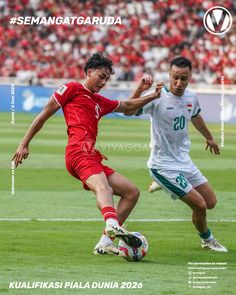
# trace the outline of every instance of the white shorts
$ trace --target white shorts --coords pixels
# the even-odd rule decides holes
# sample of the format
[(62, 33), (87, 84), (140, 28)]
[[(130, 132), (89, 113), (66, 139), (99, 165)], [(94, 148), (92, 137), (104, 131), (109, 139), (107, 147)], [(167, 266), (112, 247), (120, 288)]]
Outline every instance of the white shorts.
[(206, 179), (195, 165), (191, 165), (191, 169), (187, 170), (177, 170), (179, 171), (160, 169), (149, 169), (150, 171), (151, 176), (167, 193), (171, 195), (172, 199), (176, 199), (180, 198), (184, 196), (189, 192), (191, 191), (191, 189), (207, 182), (208, 180)]

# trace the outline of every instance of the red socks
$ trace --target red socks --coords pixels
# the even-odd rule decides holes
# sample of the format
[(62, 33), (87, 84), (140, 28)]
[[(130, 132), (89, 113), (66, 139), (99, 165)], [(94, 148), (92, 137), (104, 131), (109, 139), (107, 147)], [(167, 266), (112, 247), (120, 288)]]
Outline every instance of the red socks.
[(108, 219), (112, 219), (110, 220), (112, 224), (114, 224), (118, 223), (118, 219), (116, 209), (112, 207), (107, 206), (107, 207), (102, 208), (101, 212), (103, 216), (105, 221), (106, 221), (107, 223)]

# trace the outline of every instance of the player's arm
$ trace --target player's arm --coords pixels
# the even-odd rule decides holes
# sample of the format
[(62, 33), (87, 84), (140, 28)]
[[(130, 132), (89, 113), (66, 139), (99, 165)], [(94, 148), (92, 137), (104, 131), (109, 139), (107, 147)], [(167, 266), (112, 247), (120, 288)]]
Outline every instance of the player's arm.
[(149, 75), (146, 75), (142, 77), (139, 82), (137, 88), (136, 88), (128, 99), (130, 100), (133, 99), (140, 97), (143, 92), (147, 90), (152, 86), (153, 82), (153, 78)]
[(155, 99), (160, 97), (161, 93), (161, 90), (163, 86), (163, 83), (158, 83), (156, 87), (155, 92), (145, 96), (141, 97), (134, 97), (131, 99), (123, 101), (121, 101), (120, 105), (116, 110), (116, 112), (121, 112), (128, 116), (129, 116), (133, 115), (137, 113), (139, 109), (146, 105), (148, 103)]
[(30, 126), (22, 140), (12, 160), (14, 160), (15, 166), (16, 167), (23, 162), (22, 161), (22, 160), (27, 158), (29, 154), (29, 147), (28, 147), (30, 142), (37, 132), (42, 128), (44, 124), (50, 116), (52, 116), (60, 107), (57, 103), (53, 97), (51, 97), (48, 102), (43, 109), (36, 117)]
[(135, 114), (138, 110), (147, 104), (155, 99), (160, 97), (161, 91), (161, 86), (160, 88), (156, 88), (156, 91), (151, 94), (141, 97), (135, 98), (131, 100), (129, 100), (121, 101), (119, 107), (114, 111), (116, 112), (120, 112), (125, 114), (126, 115), (131, 115)]
[(214, 151), (215, 155), (220, 154), (220, 149), (217, 143), (214, 139), (206, 124), (204, 120), (200, 114), (196, 115), (198, 116), (192, 118), (191, 121), (195, 128), (203, 135), (206, 140), (206, 151), (209, 147), (210, 148), (210, 152)]

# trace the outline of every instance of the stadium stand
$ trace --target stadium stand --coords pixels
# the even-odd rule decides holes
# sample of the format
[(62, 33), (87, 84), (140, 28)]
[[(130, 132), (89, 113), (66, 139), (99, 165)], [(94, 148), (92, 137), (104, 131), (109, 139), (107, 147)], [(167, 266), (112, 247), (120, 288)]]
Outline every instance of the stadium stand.
[[(206, 10), (215, 5), (214, 1), (191, 0), (187, 1), (182, 0), (150, 1), (117, 1), (113, 0), (89, 1), (76, 1), (72, 0), (60, 1), (44, 0), (46, 1), (30, 0), (11, 1), (1, 0), (0, 5), (0, 76), (7, 77), (18, 77), (31, 83), (40, 84), (40, 80), (44, 78), (69, 79), (84, 79), (83, 66), (86, 59), (94, 52), (103, 52), (114, 61), (115, 71), (114, 80), (123, 81), (137, 81), (144, 72), (149, 73), (157, 80), (166, 80), (169, 62), (172, 58), (178, 55), (183, 55), (192, 60), (193, 66), (193, 77), (191, 83), (200, 83), (215, 84), (220, 83), (220, 78), (223, 73), (225, 84), (236, 84), (236, 25), (235, 20), (230, 32), (221, 36), (215, 36), (207, 32), (203, 26), (202, 19)], [(71, 26), (63, 25), (39, 26), (9, 25), (10, 16), (103, 16), (105, 15), (122, 17), (122, 25), (108, 26), (76, 25)], [(235, 19), (236, 4), (231, 0), (224, 0), (221, 4), (230, 11)]]

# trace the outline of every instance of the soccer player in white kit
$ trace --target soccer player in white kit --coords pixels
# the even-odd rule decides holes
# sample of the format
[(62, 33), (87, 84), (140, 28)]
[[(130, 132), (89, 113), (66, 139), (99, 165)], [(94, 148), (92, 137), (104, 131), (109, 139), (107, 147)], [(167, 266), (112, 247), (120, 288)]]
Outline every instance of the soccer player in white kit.
[(147, 164), (153, 179), (174, 199), (178, 199), (186, 203), (192, 210), (192, 220), (197, 230), (202, 241), (201, 244), (202, 248), (210, 249), (215, 251), (226, 252), (228, 250), (215, 239), (207, 225), (207, 221), (206, 217), (207, 209), (213, 209), (217, 201), (213, 190), (206, 179), (192, 161), (189, 154), (190, 148), (190, 141), (188, 133), (188, 123), (191, 121), (194, 126), (203, 136), (206, 140), (206, 151), (209, 147), (211, 153), (220, 154), (219, 148), (211, 133), (207, 127), (200, 113), (201, 111), (196, 94), (186, 88), (191, 77), (191, 72), (192, 66), (190, 61), (183, 57), (178, 57), (171, 62), (169, 75), (170, 77), (170, 86), (163, 86), (160, 98), (149, 103), (139, 111), (136, 115), (145, 114), (150, 114), (152, 122), (151, 126), (152, 130), (152, 136), (151, 140), (152, 144), (151, 154)]

